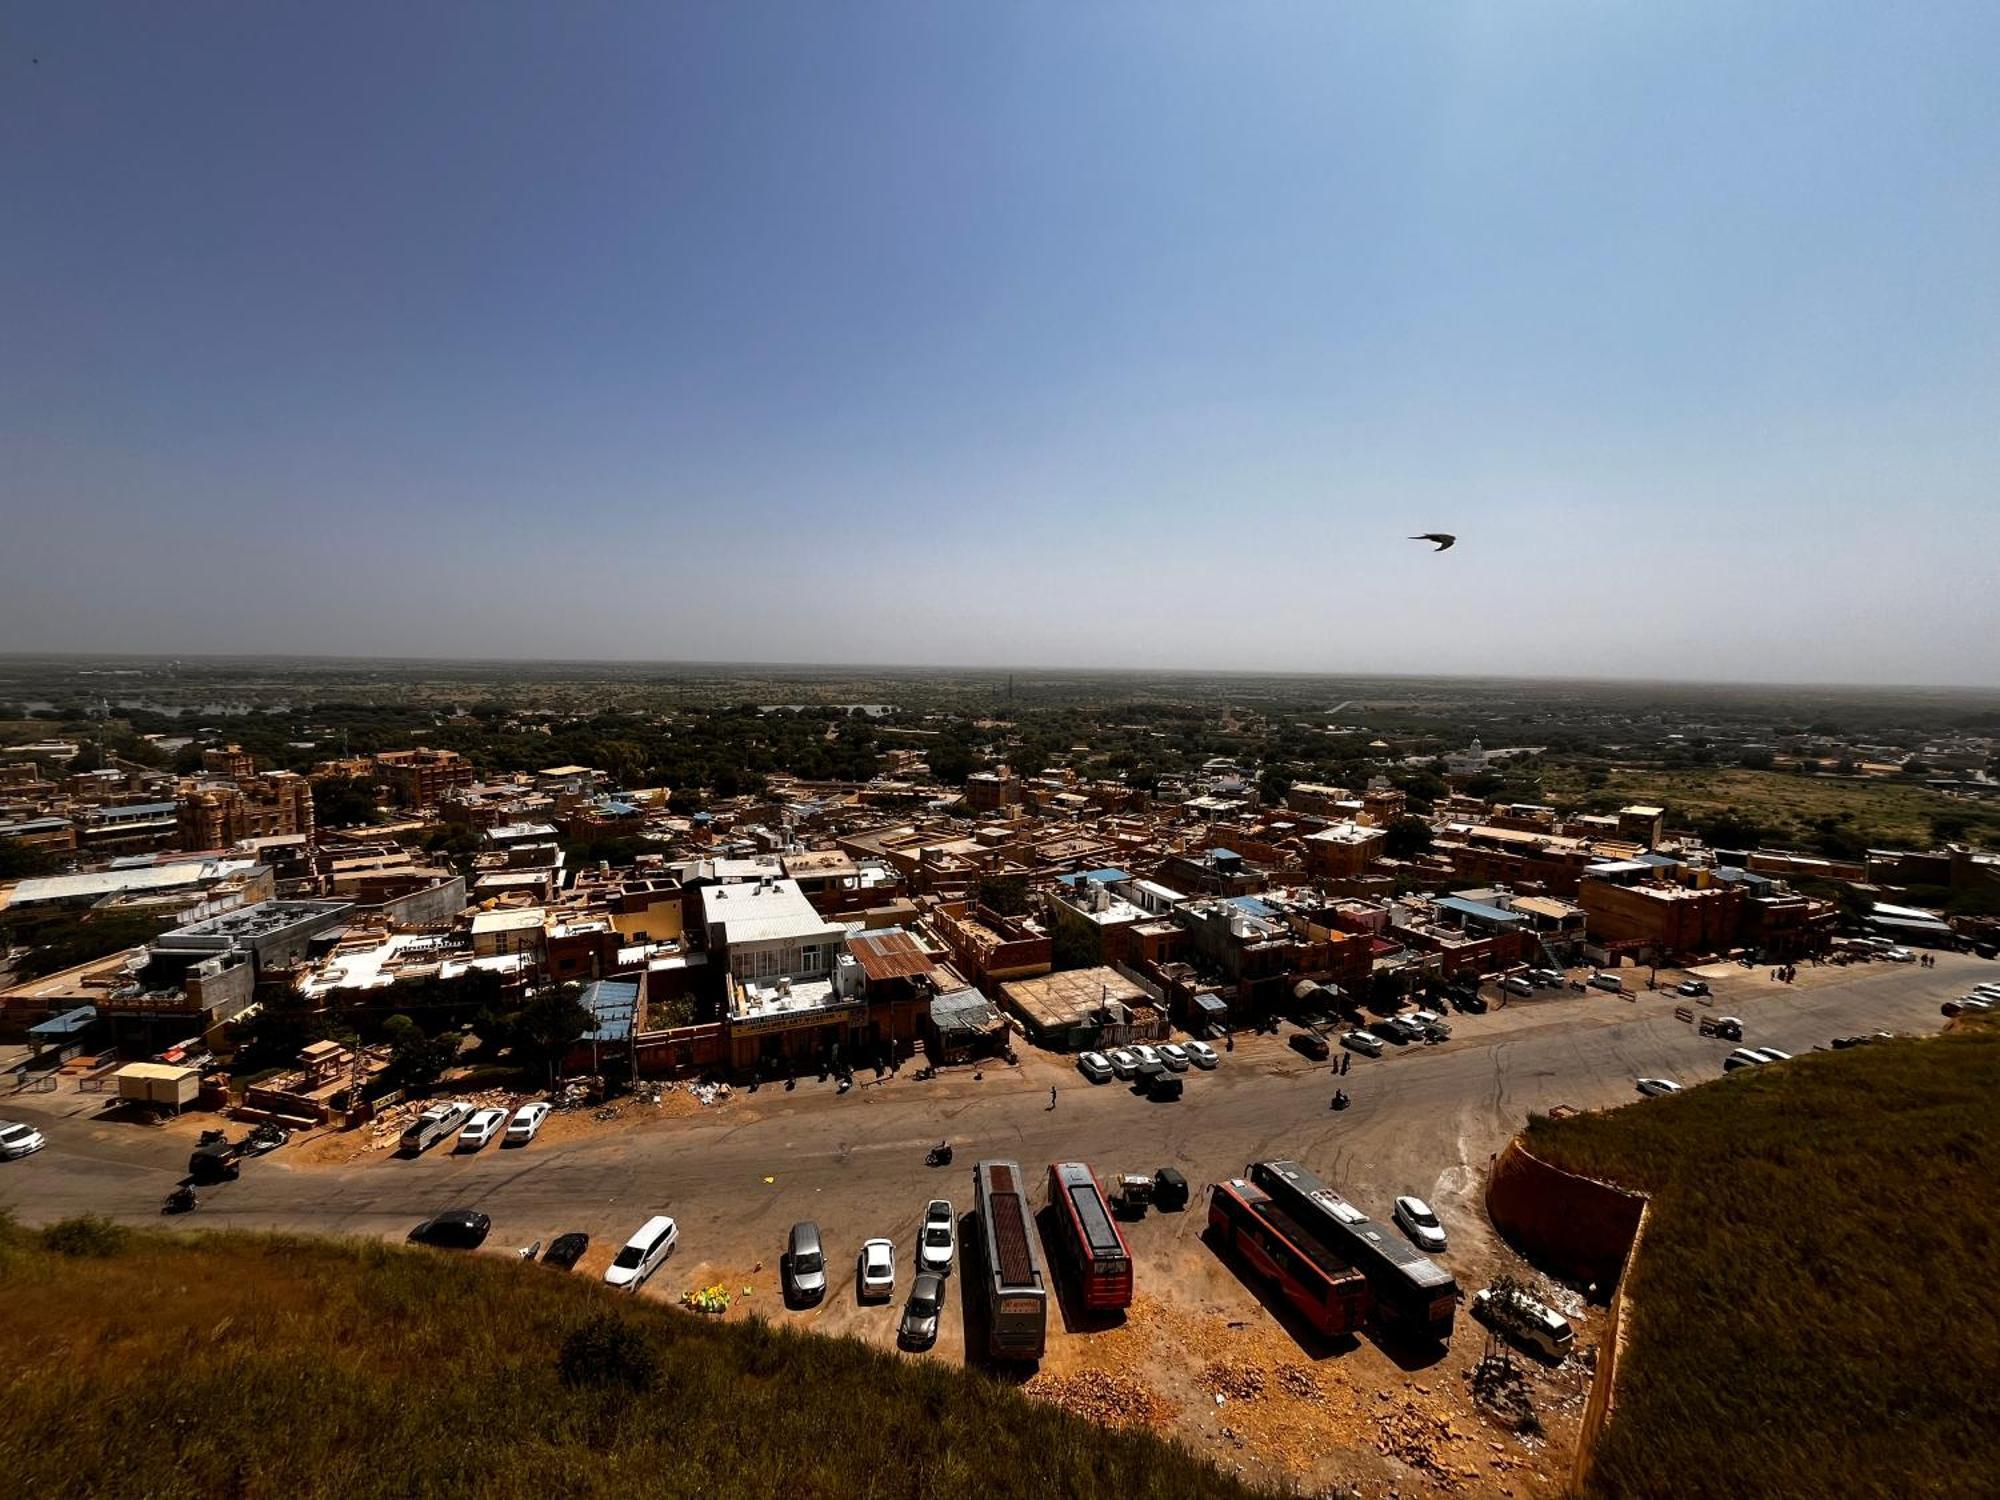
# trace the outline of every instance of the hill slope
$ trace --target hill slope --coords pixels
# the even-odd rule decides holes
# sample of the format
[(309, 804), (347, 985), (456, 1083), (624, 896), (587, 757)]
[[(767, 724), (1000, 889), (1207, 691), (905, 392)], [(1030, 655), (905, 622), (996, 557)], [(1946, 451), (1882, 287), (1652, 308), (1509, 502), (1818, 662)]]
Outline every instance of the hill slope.
[(1527, 1145), (1553, 1164), (1650, 1193), (1654, 1202), (1638, 1260), (1630, 1272), (1632, 1336), (1615, 1414), (1599, 1447), (1590, 1489), (1605, 1496), (1895, 1497), (2000, 1493), (2000, 1222), (1993, 1195), (2000, 1172), (2000, 1026), (1981, 1023), (1931, 1038), (1816, 1054), (1617, 1111), (1532, 1122)]
[(36, 1232), (0, 1225), (0, 1469), (14, 1494), (175, 1496), (714, 1495), (864, 1496), (1080, 1494), (1238, 1497), (1255, 1493), (1161, 1439), (1100, 1430), (976, 1373), (760, 1324), (711, 1325), (672, 1309), (634, 1303), (543, 1267), (363, 1243), (220, 1234), (124, 1233), (87, 1220)]

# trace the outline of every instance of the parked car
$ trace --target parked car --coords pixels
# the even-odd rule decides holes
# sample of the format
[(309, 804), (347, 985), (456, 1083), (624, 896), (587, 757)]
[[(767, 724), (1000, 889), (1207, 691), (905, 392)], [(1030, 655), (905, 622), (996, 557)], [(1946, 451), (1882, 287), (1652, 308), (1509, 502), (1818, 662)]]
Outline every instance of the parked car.
[(1446, 1235), (1440, 1222), (1428, 1204), (1419, 1198), (1407, 1195), (1396, 1198), (1392, 1217), (1420, 1249), (1432, 1254), (1443, 1254), (1447, 1247)]
[(1595, 988), (1615, 993), (1622, 993), (1624, 989), (1621, 979), (1616, 974), (1600, 972), (1592, 975), (1588, 983)]
[(506, 1129), (503, 1146), (519, 1146), (532, 1141), (552, 1111), (552, 1105), (543, 1101), (536, 1101), (519, 1106)]
[(858, 1296), (860, 1300), (885, 1299), (892, 1294), (895, 1282), (894, 1245), (889, 1239), (875, 1238), (865, 1241), (857, 1256), (857, 1276)]
[(1672, 1080), (1655, 1077), (1643, 1077), (1636, 1080), (1637, 1089), (1642, 1095), (1653, 1096), (1677, 1093), (1683, 1091), (1683, 1086)]
[(505, 1109), (489, 1107), (476, 1110), (459, 1133), (455, 1150), (462, 1152), (474, 1152), (482, 1148), (505, 1128), (509, 1115)]
[(1131, 1050), (1120, 1047), (1114, 1047), (1106, 1055), (1116, 1076), (1121, 1079), (1130, 1079), (1136, 1076), (1139, 1069), (1139, 1059)]
[(1761, 1052), (1747, 1048), (1739, 1048), (1732, 1051), (1724, 1058), (1723, 1065), (1725, 1071), (1734, 1071), (1741, 1068), (1762, 1066), (1769, 1060)]
[(1424, 1032), (1405, 1015), (1391, 1015), (1371, 1023), (1372, 1029), (1379, 1037), (1400, 1046), (1422, 1039)]
[(1489, 1009), (1488, 1004), (1484, 997), (1473, 991), (1454, 991), (1450, 998), (1452, 1006), (1464, 1013), (1483, 1014)]
[(1297, 1031), (1289, 1039), (1289, 1044), (1292, 1048), (1308, 1058), (1318, 1061), (1327, 1060), (1330, 1056), (1330, 1047), (1325, 1037), (1317, 1032), (1305, 1031)]
[(209, 1133), (215, 1138), (204, 1140), (195, 1147), (188, 1160), (187, 1174), (194, 1182), (211, 1184), (235, 1180), (241, 1175), (241, 1152), (239, 1147), (227, 1141), (220, 1130)]
[(543, 1264), (554, 1266), (564, 1271), (572, 1271), (587, 1249), (590, 1242), (589, 1234), (581, 1232), (568, 1232), (555, 1237), (543, 1253), (541, 1259)]
[(1682, 996), (1691, 998), (1711, 995), (1711, 989), (1706, 981), (1692, 979), (1683, 982), (1676, 987), (1675, 993)]
[(1182, 1078), (1162, 1068), (1158, 1071), (1147, 1076), (1146, 1095), (1155, 1102), (1168, 1102), (1177, 1101), (1184, 1095), (1184, 1083)]
[(1164, 1066), (1158, 1050), (1147, 1044), (1133, 1043), (1129, 1049), (1137, 1060), (1141, 1069), (1153, 1065)]
[(25, 1123), (0, 1123), (0, 1159), (17, 1159), (41, 1150), (46, 1143), (40, 1131)]
[(936, 1271), (923, 1271), (916, 1276), (898, 1328), (898, 1338), (903, 1347), (915, 1350), (927, 1349), (935, 1343), (938, 1334), (946, 1293), (945, 1277)]
[(489, 1216), (482, 1211), (460, 1209), (447, 1211), (421, 1222), (408, 1235), (409, 1242), (439, 1248), (474, 1249), (483, 1243), (490, 1231), (491, 1223)]
[(1562, 974), (1554, 970), (1545, 968), (1534, 968), (1527, 971), (1524, 977), (1537, 986), (1546, 988), (1559, 986), (1564, 982)]
[(1732, 1016), (1704, 1017), (1698, 1021), (1698, 1032), (1702, 1035), (1715, 1037), (1719, 1039), (1741, 1041), (1743, 1034), (1741, 1019)]
[(1411, 1024), (1417, 1027), (1423, 1032), (1440, 1041), (1448, 1040), (1451, 1036), (1451, 1028), (1445, 1017), (1436, 1011), (1425, 1009), (1413, 1013), (1407, 1018)]
[(1177, 1211), (1185, 1208), (1189, 1200), (1189, 1186), (1185, 1177), (1178, 1169), (1170, 1166), (1159, 1168), (1153, 1179), (1153, 1202), (1161, 1211)]
[(676, 1221), (669, 1216), (657, 1215), (647, 1220), (620, 1249), (604, 1276), (605, 1283), (617, 1289), (636, 1291), (677, 1248), (678, 1232)]
[(1381, 1057), (1383, 1049), (1383, 1041), (1371, 1032), (1364, 1030), (1357, 1030), (1346, 1033), (1341, 1039), (1342, 1046), (1350, 1050), (1372, 1057)]
[(1173, 1043), (1165, 1043), (1158, 1050), (1160, 1059), (1171, 1072), (1182, 1073), (1188, 1071), (1190, 1064), (1189, 1055), (1181, 1045)]
[(1832, 1038), (1831, 1047), (1836, 1050), (1845, 1050), (1870, 1043), (1872, 1039), (1868, 1036), (1856, 1034)]
[(1104, 1054), (1092, 1051), (1087, 1051), (1079, 1055), (1077, 1062), (1078, 1071), (1089, 1081), (1095, 1084), (1107, 1083), (1114, 1075), (1113, 1065)]
[(1213, 1070), (1218, 1066), (1219, 1056), (1214, 1048), (1204, 1041), (1197, 1040), (1181, 1044), (1190, 1062), (1197, 1068), (1204, 1070)]
[(404, 1130), (399, 1142), (399, 1149), (402, 1154), (413, 1156), (419, 1155), (463, 1125), (472, 1113), (473, 1107), (468, 1101), (456, 1100), (438, 1103), (427, 1108)]
[(807, 1304), (818, 1302), (827, 1289), (824, 1254), (818, 1225), (810, 1221), (800, 1221), (792, 1226), (780, 1265), (787, 1295), (794, 1303)]
[(1519, 1292), (1497, 1296), (1494, 1288), (1485, 1288), (1473, 1297), (1471, 1312), (1476, 1318), (1514, 1341), (1555, 1361), (1561, 1361), (1574, 1345), (1574, 1332), (1567, 1319), (1535, 1298)]
[(1750, 1049), (1745, 1049), (1758, 1053), (1765, 1062), (1779, 1062), (1791, 1059), (1791, 1054), (1769, 1046)]
[(1905, 947), (1890, 947), (1883, 955), (1888, 961), (1898, 963), (1915, 963), (1918, 956), (1911, 950)]
[(1499, 987), (1505, 992), (1517, 996), (1528, 996), (1534, 993), (1535, 985), (1525, 977), (1509, 976), (1500, 981)]
[(952, 1269), (955, 1254), (955, 1216), (952, 1204), (948, 1200), (936, 1199), (928, 1204), (919, 1239), (918, 1261), (920, 1270), (947, 1273)]

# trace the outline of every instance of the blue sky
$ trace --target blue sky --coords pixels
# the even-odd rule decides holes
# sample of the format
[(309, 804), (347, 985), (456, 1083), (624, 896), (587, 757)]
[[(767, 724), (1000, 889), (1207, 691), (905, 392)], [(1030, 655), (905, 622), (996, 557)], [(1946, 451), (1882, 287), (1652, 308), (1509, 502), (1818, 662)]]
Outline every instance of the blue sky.
[[(975, 663), (2000, 683), (2000, 6), (1981, 4), (876, 5), (98, 4), (15, 3), (0, 20), (0, 649)], [(1436, 528), (1464, 539), (1438, 558), (1404, 536)]]

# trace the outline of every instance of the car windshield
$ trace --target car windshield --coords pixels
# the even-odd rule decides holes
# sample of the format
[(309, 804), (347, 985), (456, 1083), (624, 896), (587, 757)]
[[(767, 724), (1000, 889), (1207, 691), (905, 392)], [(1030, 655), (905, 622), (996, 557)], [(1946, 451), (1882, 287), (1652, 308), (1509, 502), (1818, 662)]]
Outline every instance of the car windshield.
[(12, 1125), (0, 1129), (0, 1140), (11, 1141), (25, 1137), (30, 1133), (29, 1128), (23, 1125)]
[(932, 1246), (944, 1246), (950, 1244), (951, 1236), (949, 1228), (943, 1225), (934, 1224), (926, 1231), (925, 1244)]
[(820, 1254), (815, 1251), (799, 1255), (795, 1260), (795, 1268), (802, 1273), (816, 1273), (820, 1271), (822, 1266), (822, 1260)]
[(910, 1312), (918, 1316), (929, 1316), (938, 1312), (939, 1298), (919, 1293), (912, 1296), (909, 1305)]
[(620, 1250), (613, 1263), (615, 1268), (631, 1269), (636, 1268), (641, 1263), (644, 1253), (643, 1247), (629, 1243)]

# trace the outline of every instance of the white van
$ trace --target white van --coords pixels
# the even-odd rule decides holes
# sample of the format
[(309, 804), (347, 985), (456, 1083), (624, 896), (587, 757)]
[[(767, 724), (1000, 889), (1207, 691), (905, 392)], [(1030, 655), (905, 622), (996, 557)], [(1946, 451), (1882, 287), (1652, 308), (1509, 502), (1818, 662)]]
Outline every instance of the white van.
[(1618, 975), (1612, 973), (1600, 972), (1592, 975), (1588, 982), (1591, 986), (1611, 992), (1622, 992), (1624, 987)]
[(403, 1155), (418, 1156), (447, 1135), (459, 1129), (471, 1116), (474, 1106), (468, 1101), (456, 1100), (434, 1105), (422, 1112), (402, 1133), (399, 1148)]
[(678, 1233), (675, 1219), (660, 1215), (649, 1219), (623, 1246), (605, 1272), (604, 1281), (614, 1288), (636, 1291), (671, 1254), (677, 1245)]

